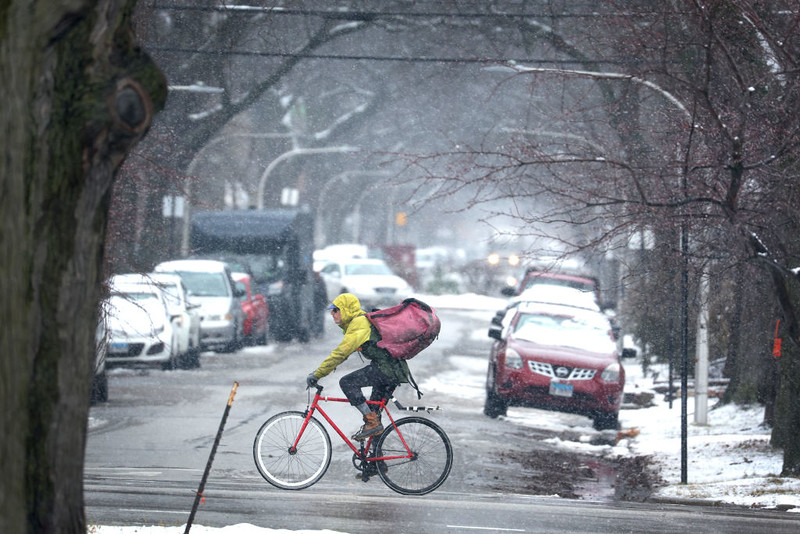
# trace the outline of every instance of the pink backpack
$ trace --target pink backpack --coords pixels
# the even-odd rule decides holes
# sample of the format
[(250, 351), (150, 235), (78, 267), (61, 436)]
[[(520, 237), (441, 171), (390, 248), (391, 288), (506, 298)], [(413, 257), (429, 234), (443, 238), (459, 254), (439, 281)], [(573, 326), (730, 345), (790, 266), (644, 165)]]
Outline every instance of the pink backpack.
[(405, 360), (412, 358), (432, 343), (439, 335), (441, 324), (435, 310), (425, 303), (413, 298), (408, 298), (398, 305), (368, 313), (365, 315), (381, 336), (381, 340), (377, 342), (377, 346), (387, 350), (394, 358)]

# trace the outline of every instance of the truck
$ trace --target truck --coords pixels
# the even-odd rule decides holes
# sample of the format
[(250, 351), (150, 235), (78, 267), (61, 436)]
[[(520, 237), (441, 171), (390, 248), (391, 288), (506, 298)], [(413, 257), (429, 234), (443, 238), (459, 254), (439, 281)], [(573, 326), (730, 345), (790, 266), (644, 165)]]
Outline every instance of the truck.
[(269, 309), (269, 338), (285, 343), (294, 339), (307, 343), (311, 337), (322, 334), (324, 327), (326, 298), (324, 285), (313, 270), (313, 216), (304, 209), (286, 209), (205, 211), (193, 213), (190, 229), (191, 257), (215, 259), (227, 262), (233, 271), (241, 271), (250, 275), (259, 293), (265, 295)]

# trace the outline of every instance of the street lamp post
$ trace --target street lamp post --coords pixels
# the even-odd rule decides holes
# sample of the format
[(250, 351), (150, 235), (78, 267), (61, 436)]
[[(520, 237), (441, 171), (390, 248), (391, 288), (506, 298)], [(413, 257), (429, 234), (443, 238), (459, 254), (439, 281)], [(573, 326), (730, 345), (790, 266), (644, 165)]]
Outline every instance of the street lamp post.
[(257, 195), (258, 201), (257, 205), (258, 209), (264, 209), (264, 194), (268, 178), (277, 165), (284, 161), (297, 156), (318, 154), (354, 152), (359, 150), (359, 147), (345, 146), (337, 146), (333, 147), (309, 148), (296, 148), (285, 152), (276, 158), (269, 164), (260, 178)]
[[(225, 141), (239, 138), (272, 139), (291, 138), (293, 134), (272, 132), (262, 133), (246, 133), (234, 133), (214, 138), (196, 152), (188, 166), (185, 175), (192, 177), (196, 167), (200, 160), (199, 156), (208, 149), (220, 144)], [(189, 253), (190, 231), (191, 199), (191, 181), (187, 181), (185, 189), (186, 201), (184, 205), (182, 234), (181, 239), (181, 256), (186, 257)]]
[[(681, 229), (682, 278), (681, 276), (682, 315), (681, 319), (682, 339), (681, 345), (682, 357), (681, 397), (682, 401), (681, 420), (681, 483), (687, 484), (687, 468), (688, 460), (687, 445), (688, 439), (687, 416), (687, 383), (688, 361), (688, 256), (689, 252), (688, 241), (689, 235), (687, 223), (683, 220)], [(588, 71), (571, 69), (564, 69), (544, 67), (530, 67), (514, 64), (488, 67), (487, 70), (509, 70), (520, 74), (531, 73), (543, 73), (594, 79), (617, 80), (636, 84), (658, 93), (681, 113), (690, 128), (694, 128), (693, 115), (677, 97), (654, 82), (635, 76), (617, 72)], [(687, 177), (685, 168), (681, 176), (684, 195), (686, 194)]]

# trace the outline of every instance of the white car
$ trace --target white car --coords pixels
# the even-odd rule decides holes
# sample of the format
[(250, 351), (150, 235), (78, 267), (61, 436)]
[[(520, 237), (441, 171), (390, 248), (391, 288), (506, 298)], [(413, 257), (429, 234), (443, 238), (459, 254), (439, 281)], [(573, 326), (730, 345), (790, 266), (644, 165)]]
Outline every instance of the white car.
[(201, 324), (200, 329), (200, 344), (203, 349), (211, 349), (223, 352), (232, 352), (241, 347), (243, 340), (243, 327), (244, 319), (240, 301), (241, 292), (233, 282), (229, 266), (224, 262), (213, 260), (186, 259), (166, 262), (157, 265), (153, 271), (160, 273), (169, 273), (178, 274), (189, 292), (189, 298), (192, 302), (200, 305)]
[(404, 279), (394, 274), (384, 260), (353, 258), (349, 259), (330, 261), (321, 269), (320, 273), (326, 285), (328, 300), (332, 301), (336, 296), (342, 293), (352, 293), (358, 297), (364, 310), (369, 311), (375, 308), (384, 308), (398, 304), (412, 295), (413, 289)]
[(143, 286), (161, 293), (166, 304), (173, 327), (177, 334), (175, 351), (178, 355), (177, 359), (179, 368), (188, 368), (199, 367), (200, 347), (200, 329), (201, 321), (198, 304), (191, 303), (181, 278), (178, 274), (163, 273), (137, 274), (133, 273), (116, 275), (111, 278), (110, 283), (113, 292), (115, 287)]
[(177, 364), (176, 337), (165, 302), (160, 292), (140, 286), (117, 286), (102, 304), (102, 319), (108, 342), (106, 360), (106, 366), (122, 364), (156, 364), (166, 368), (174, 368)]

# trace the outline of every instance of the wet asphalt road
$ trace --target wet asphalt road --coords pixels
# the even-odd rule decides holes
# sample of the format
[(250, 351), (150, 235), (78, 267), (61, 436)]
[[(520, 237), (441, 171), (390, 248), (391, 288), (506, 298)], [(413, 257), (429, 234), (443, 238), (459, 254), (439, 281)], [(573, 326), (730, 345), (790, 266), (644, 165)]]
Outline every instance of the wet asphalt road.
[[(109, 373), (109, 402), (92, 407), (86, 458), (85, 489), (88, 520), (93, 524), (185, 525), (200, 483), (234, 382), (239, 384), (213, 462), (194, 524), (214, 526), (247, 523), (269, 528), (302, 529), (329, 529), (341, 532), (683, 532), (746, 532), (750, 531), (793, 532), (800, 530), (800, 518), (771, 512), (661, 504), (613, 502), (613, 477), (596, 477), (580, 486), (586, 488), (582, 500), (560, 498), (556, 495), (529, 495), (530, 475), (504, 453), (512, 452), (546, 458), (554, 452), (541, 440), (552, 436), (546, 431), (517, 427), (501, 419), (493, 420), (482, 415), (482, 389), (490, 340), (483, 334), (492, 313), (439, 311), (444, 325), (439, 340), (411, 362), (413, 373), (426, 395), (419, 402), (410, 386), (401, 388), (395, 394), (403, 403), (441, 406), (430, 417), (444, 428), (454, 445), (455, 458), (451, 475), (442, 487), (426, 497), (405, 497), (391, 491), (376, 477), (364, 483), (354, 477), (350, 451), (332, 431), (334, 450), (332, 463), (324, 478), (309, 490), (282, 492), (261, 479), (252, 462), (252, 441), (257, 430), (269, 416), (280, 411), (303, 409), (307, 402), (304, 380), (342, 336), (329, 324), (323, 337), (306, 344), (291, 343), (247, 348), (233, 354), (203, 353), (200, 369), (168, 371), (152, 369), (116, 369)], [(346, 433), (359, 427), (359, 416), (349, 405), (331, 405), (329, 412)], [(328, 394), (339, 395), (338, 378), (362, 364), (354, 354), (332, 377), (322, 381)], [(552, 465), (548, 475), (564, 479), (558, 465)], [(700, 512), (705, 520), (699, 526), (693, 518)]]

